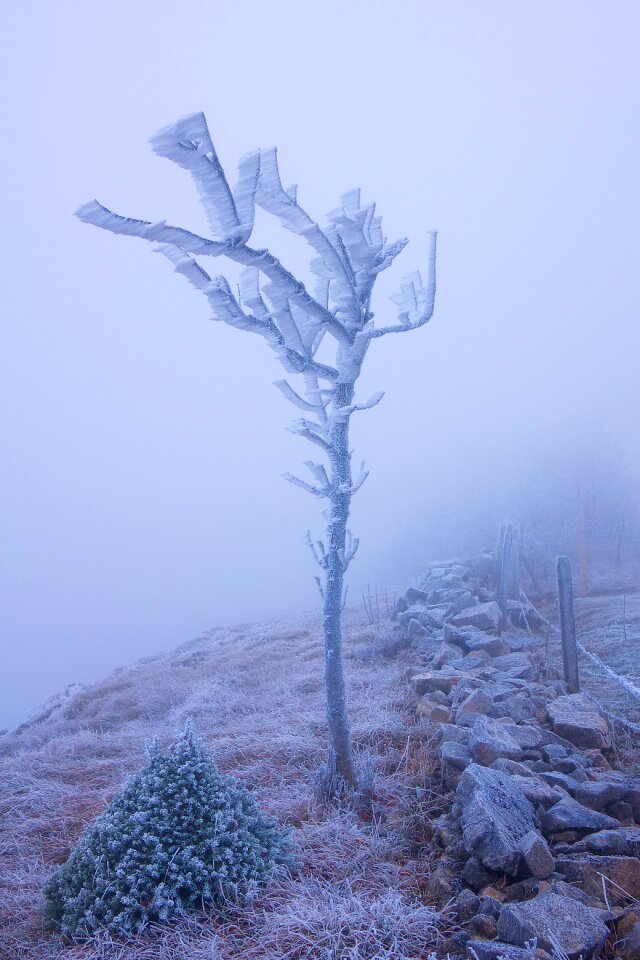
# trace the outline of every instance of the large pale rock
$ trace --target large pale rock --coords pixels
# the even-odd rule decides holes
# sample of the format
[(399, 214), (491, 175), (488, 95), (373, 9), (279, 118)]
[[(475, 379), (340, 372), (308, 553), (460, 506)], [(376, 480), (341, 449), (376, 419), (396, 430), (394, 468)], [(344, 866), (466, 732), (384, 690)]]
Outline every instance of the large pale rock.
[(554, 732), (579, 747), (602, 749), (611, 745), (611, 733), (609, 725), (596, 702), (584, 694), (572, 694), (559, 697), (547, 706), (547, 713), (553, 728)]
[(551, 893), (546, 893), (524, 903), (506, 905), (501, 911), (497, 927), (499, 937), (514, 945), (523, 946), (536, 937), (539, 946), (548, 951), (553, 951), (557, 942), (570, 959), (591, 957), (604, 943), (608, 935), (608, 929), (597, 911), (571, 898)]
[(542, 818), (542, 828), (546, 836), (556, 833), (572, 830), (594, 832), (619, 827), (618, 821), (600, 812), (589, 809), (570, 797), (565, 797), (546, 811)]
[(451, 619), (452, 625), (456, 627), (463, 627), (472, 626), (485, 631), (493, 631), (497, 630), (501, 617), (501, 613), (499, 605), (495, 601), (491, 601), (465, 609)]
[(521, 861), (520, 843), (523, 837), (535, 828), (535, 816), (533, 807), (509, 776), (473, 763), (464, 770), (456, 791), (454, 811), (462, 828), (464, 845), (468, 853), (476, 856), (488, 869), (512, 874), (516, 872)]
[(510, 734), (505, 726), (490, 718), (481, 715), (476, 718), (473, 726), (469, 743), (473, 758), (476, 762), (488, 766), (500, 757), (518, 761), (522, 758), (523, 751), (519, 744)]

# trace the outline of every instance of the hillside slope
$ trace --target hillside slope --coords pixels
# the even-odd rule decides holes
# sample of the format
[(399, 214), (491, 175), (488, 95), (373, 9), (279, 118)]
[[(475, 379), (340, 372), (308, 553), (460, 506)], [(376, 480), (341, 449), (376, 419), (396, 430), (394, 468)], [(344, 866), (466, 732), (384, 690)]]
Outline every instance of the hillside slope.
[[(52, 960), (63, 956), (91, 960), (203, 960), (349, 957), (372, 960), (427, 957), (440, 938), (434, 926), (438, 915), (421, 900), (430, 872), (428, 805), (434, 798), (415, 789), (429, 777), (433, 753), (417, 734), (419, 728), (409, 708), (402, 660), (384, 657), (391, 633), (390, 624), (369, 626), (362, 612), (346, 611), (345, 657), (353, 735), (366, 790), (358, 808), (327, 808), (318, 800), (319, 774), (326, 750), (322, 677), (321, 623), (316, 615), (215, 630), (166, 654), (114, 672), (102, 682), (75, 692), (45, 716), (2, 739), (4, 755), (0, 786), (0, 814), (9, 828), (3, 835), (1, 853), (0, 957), (4, 960)], [(41, 888), (55, 866), (64, 861), (84, 826), (99, 813), (127, 776), (143, 764), (145, 740), (154, 735), (169, 742), (190, 716), (221, 767), (257, 791), (263, 806), (293, 828), (302, 863), (299, 876), (279, 880), (269, 891), (260, 893), (250, 916), (235, 908), (226, 915), (177, 925), (150, 939), (122, 946), (98, 939), (72, 948), (42, 929)], [(416, 746), (407, 752), (408, 741), (416, 738)]]

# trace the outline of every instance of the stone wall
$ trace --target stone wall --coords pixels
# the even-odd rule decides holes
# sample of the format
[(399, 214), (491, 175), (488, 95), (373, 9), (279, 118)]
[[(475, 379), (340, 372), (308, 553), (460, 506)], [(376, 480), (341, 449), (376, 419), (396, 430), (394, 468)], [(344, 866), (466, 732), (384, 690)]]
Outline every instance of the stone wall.
[(567, 695), (564, 683), (544, 660), (544, 633), (535, 610), (511, 601), (506, 629), (492, 587), (495, 559), (489, 554), (467, 561), (433, 565), (425, 582), (409, 589), (394, 613), (412, 647), (411, 685), (418, 698), (416, 709), (429, 733), (437, 738), (443, 787), (448, 797), (447, 810), (435, 823), (435, 837), (443, 855), (429, 885), (430, 898), (455, 916), (464, 931), (458, 939), (471, 960), (573, 958), (611, 957), (640, 960), (640, 797), (640, 781), (618, 763), (614, 731), (597, 702), (586, 694)]

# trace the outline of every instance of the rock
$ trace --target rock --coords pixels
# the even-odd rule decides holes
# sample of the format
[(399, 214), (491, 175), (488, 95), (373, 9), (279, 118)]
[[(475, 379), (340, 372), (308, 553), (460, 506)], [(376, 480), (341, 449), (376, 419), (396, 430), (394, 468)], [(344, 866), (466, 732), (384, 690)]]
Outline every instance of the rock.
[(436, 703), (427, 696), (423, 696), (418, 703), (416, 707), (416, 714), (420, 717), (426, 718), (429, 722), (436, 723), (447, 723), (451, 718), (451, 709), (447, 706)]
[[(532, 952), (528, 949), (512, 946), (495, 941), (479, 940), (470, 940), (466, 943), (467, 957), (473, 960), (532, 960)], [(547, 951), (536, 950), (533, 956), (536, 960), (551, 960)]]
[(412, 642), (429, 636), (428, 632), (415, 618), (411, 618), (408, 623), (407, 628), (407, 638)]
[(458, 683), (465, 678), (465, 674), (451, 672), (443, 670), (437, 671), (431, 670), (415, 675), (411, 680), (411, 684), (417, 694), (424, 694), (434, 690), (440, 690), (444, 692), (448, 692)]
[(442, 625), (444, 620), (443, 613), (434, 607), (428, 609), (423, 605), (417, 604), (413, 604), (402, 612), (398, 613), (397, 618), (400, 623), (407, 625), (411, 619), (415, 619), (421, 626), (428, 630), (434, 631), (439, 629)]
[(625, 797), (625, 801), (629, 803), (632, 808), (633, 815), (636, 822), (640, 824), (640, 781), (634, 781), (629, 784), (629, 788)]
[(565, 696), (561, 696), (547, 706), (547, 715), (554, 731), (559, 735), (579, 747), (603, 749), (611, 746), (611, 731), (608, 723), (597, 703), (585, 694), (572, 694)]
[(542, 736), (539, 728), (532, 725), (519, 725), (512, 721), (503, 721), (502, 726), (523, 750), (528, 750), (537, 749), (542, 743)]
[(459, 770), (464, 770), (472, 761), (471, 753), (468, 746), (464, 744), (449, 741), (445, 741), (440, 746), (439, 750), (442, 761), (450, 764)]
[(618, 801), (609, 805), (606, 810), (607, 813), (622, 824), (627, 825), (634, 825), (633, 808), (625, 801)]
[(550, 785), (562, 788), (572, 794), (579, 788), (580, 782), (574, 778), (556, 771), (540, 771), (536, 769), (534, 764), (534, 768), (541, 779)]
[(480, 670), (487, 665), (490, 659), (489, 655), (484, 652), (476, 654), (468, 654), (461, 658), (451, 661), (451, 668), (462, 671), (476, 670)]
[(479, 716), (476, 720), (472, 729), (469, 744), (473, 758), (476, 762), (487, 766), (494, 762), (497, 758), (502, 757), (517, 761), (522, 758), (522, 750), (520, 746), (505, 728), (496, 721), (484, 716)]
[(519, 848), (528, 869), (532, 876), (539, 879), (543, 879), (549, 876), (554, 870), (554, 861), (546, 841), (537, 830), (533, 830), (521, 838)]
[(568, 882), (577, 884), (587, 894), (601, 899), (603, 895), (603, 876), (612, 882), (605, 884), (610, 902), (619, 902), (626, 899), (624, 891), (632, 898), (640, 899), (640, 861), (637, 857), (619, 856), (610, 856), (580, 855), (575, 857), (560, 857), (556, 859), (556, 870), (563, 875)]
[(470, 920), (470, 925), (476, 933), (488, 938), (494, 938), (497, 933), (497, 922), (495, 918), (486, 914), (479, 913)]
[(521, 693), (494, 705), (493, 711), (490, 715), (495, 717), (502, 716), (508, 717), (517, 723), (535, 718), (536, 709), (532, 698)]
[(517, 652), (495, 657), (492, 662), (492, 666), (508, 677), (520, 679), (532, 679), (535, 673), (535, 668), (527, 654), (521, 652)]
[(601, 811), (610, 804), (622, 799), (628, 790), (625, 782), (600, 780), (581, 784), (574, 792), (575, 799), (583, 805), (597, 811)]
[(435, 669), (440, 669), (447, 664), (449, 664), (459, 658), (459, 650), (455, 647), (446, 643), (441, 643), (433, 652), (430, 658), (431, 666)]
[(463, 772), (456, 791), (454, 812), (461, 825), (465, 848), (470, 855), (474, 855), (491, 870), (514, 874), (521, 860), (519, 845), (522, 838), (535, 827), (534, 809), (522, 792), (507, 775), (472, 763)]
[(532, 776), (522, 776), (518, 774), (512, 774), (512, 779), (516, 785), (520, 788), (527, 799), (536, 807), (541, 806), (545, 808), (551, 807), (559, 802), (563, 797), (563, 793), (558, 789), (547, 784), (542, 780)]
[(475, 689), (458, 707), (456, 713), (456, 721), (459, 722), (460, 718), (468, 713), (483, 714), (487, 714), (493, 705), (493, 700), (491, 696), (481, 689)]
[(533, 778), (533, 773), (524, 763), (504, 758), (497, 758), (490, 766), (494, 769), (498, 770), (504, 773), (517, 776)]
[(456, 844), (460, 840), (461, 832), (458, 824), (450, 814), (443, 814), (432, 823), (435, 841), (444, 849), (448, 850)]
[(637, 921), (626, 934), (623, 939), (619, 942), (617, 947), (618, 955), (622, 960), (637, 960), (640, 956), (640, 921)]
[(616, 830), (604, 830), (588, 835), (583, 842), (586, 850), (593, 854), (604, 855), (640, 856), (640, 827), (624, 827)]
[(501, 902), (493, 897), (484, 894), (480, 899), (478, 910), (480, 914), (488, 915), (497, 920), (501, 909)]
[(485, 631), (496, 631), (501, 619), (501, 613), (499, 605), (494, 600), (465, 609), (451, 619), (451, 622), (454, 627), (461, 627), (472, 626)]
[(452, 724), (444, 724), (439, 728), (440, 743), (449, 742), (463, 743), (467, 744), (470, 738), (470, 731)]
[(420, 601), (426, 601), (428, 596), (426, 591), (413, 587), (409, 587), (406, 591), (405, 596), (408, 604), (412, 605)]
[(545, 893), (525, 903), (506, 905), (501, 911), (497, 926), (498, 936), (510, 943), (521, 946), (536, 938), (539, 945), (547, 951), (555, 951), (557, 943), (570, 959), (591, 956), (603, 945), (608, 935), (608, 928), (595, 910), (571, 898), (551, 893)]
[(465, 649), (470, 653), (485, 653), (492, 657), (496, 657), (508, 652), (508, 649), (499, 637), (489, 635), (481, 630), (470, 628), (460, 629), (459, 633), (462, 637)]
[(430, 878), (427, 887), (427, 894), (430, 900), (438, 904), (443, 904), (448, 902), (451, 898), (453, 894), (453, 883), (455, 876), (450, 866), (444, 861), (440, 861), (434, 872)]
[(480, 898), (470, 890), (466, 889), (456, 896), (449, 906), (449, 908), (455, 915), (458, 921), (463, 922), (471, 919), (477, 913), (480, 903)]
[(591, 810), (569, 797), (565, 797), (548, 809), (542, 817), (542, 829), (546, 836), (568, 830), (573, 830), (594, 832), (600, 830), (618, 827), (618, 822), (605, 814)]
[(542, 751), (544, 760), (553, 765), (555, 761), (567, 757), (569, 752), (566, 747), (563, 747), (558, 744), (547, 744)]
[(572, 885), (564, 881), (554, 880), (551, 885), (551, 892), (574, 899), (587, 906), (600, 908), (601, 904), (599, 900), (585, 893), (579, 888)]
[(493, 874), (487, 870), (477, 857), (470, 857), (467, 861), (462, 871), (462, 879), (474, 890), (478, 891), (489, 886), (493, 878)]

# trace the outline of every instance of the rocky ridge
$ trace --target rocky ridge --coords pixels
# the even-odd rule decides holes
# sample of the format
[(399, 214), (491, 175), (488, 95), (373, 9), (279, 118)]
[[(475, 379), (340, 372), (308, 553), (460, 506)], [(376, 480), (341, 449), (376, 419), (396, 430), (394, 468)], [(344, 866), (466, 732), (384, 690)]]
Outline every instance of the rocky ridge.
[(490, 553), (470, 561), (433, 564), (425, 583), (409, 589), (396, 606), (395, 615), (412, 648), (410, 683), (417, 697), (416, 712), (438, 743), (442, 782), (448, 801), (434, 825), (434, 835), (443, 855), (428, 887), (431, 898), (463, 923), (462, 939), (469, 960), (486, 960), (561, 957), (579, 960), (602, 957), (606, 942), (607, 956), (627, 960), (640, 956), (640, 780), (617, 766), (615, 732), (596, 700), (586, 694), (568, 694), (563, 681), (544, 659), (544, 637), (539, 616), (531, 606), (510, 600), (506, 628), (492, 583), (496, 558)]

